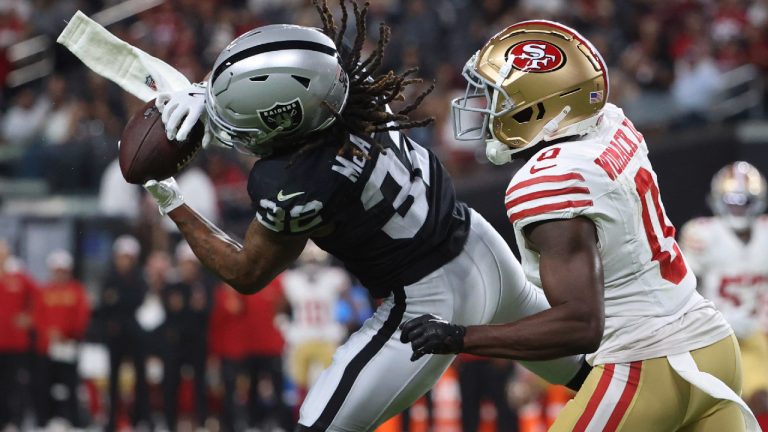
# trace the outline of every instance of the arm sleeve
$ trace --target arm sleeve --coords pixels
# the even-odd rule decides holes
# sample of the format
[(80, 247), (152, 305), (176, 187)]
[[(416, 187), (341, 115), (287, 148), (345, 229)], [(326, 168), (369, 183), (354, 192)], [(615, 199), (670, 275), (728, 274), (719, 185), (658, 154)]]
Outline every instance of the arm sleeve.
[(27, 293), (27, 307), (31, 308), (34, 301), (41, 292), (39, 287), (34, 279), (30, 276), (22, 273), (21, 276), (23, 284)]
[(79, 284), (78, 289), (78, 300), (75, 315), (75, 321), (72, 327), (72, 334), (68, 336), (79, 340), (84, 337), (90, 317), (90, 305), (86, 293), (85, 287)]
[(127, 311), (134, 313), (140, 308), (144, 301), (146, 293), (148, 292), (148, 287), (143, 277), (139, 273), (134, 279), (134, 285), (127, 290), (128, 298), (124, 300), (126, 302), (125, 306)]
[(36, 333), (36, 337), (40, 338), (40, 336), (45, 330), (48, 325), (48, 315), (43, 298), (42, 291), (35, 289), (29, 293), (31, 300), (31, 306), (29, 310), (31, 310), (32, 328)]

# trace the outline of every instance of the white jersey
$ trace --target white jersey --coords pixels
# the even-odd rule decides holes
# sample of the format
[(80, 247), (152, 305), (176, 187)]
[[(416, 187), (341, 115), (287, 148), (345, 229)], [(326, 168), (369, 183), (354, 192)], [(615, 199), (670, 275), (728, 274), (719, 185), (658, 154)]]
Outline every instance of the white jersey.
[(693, 219), (682, 228), (681, 243), (691, 269), (699, 277), (699, 289), (703, 295), (714, 302), (716, 306), (723, 314), (739, 338), (746, 338), (760, 329), (760, 321), (768, 292), (768, 218), (762, 217), (753, 223), (749, 242), (745, 243), (737, 237), (733, 230), (718, 217)]
[(541, 287), (538, 254), (527, 248), (523, 230), (526, 225), (545, 220), (587, 217), (595, 224), (604, 274), (605, 329), (599, 349), (586, 357), (590, 364), (619, 363), (635, 361), (681, 353), (709, 345), (729, 335), (732, 331), (719, 312), (696, 291), (696, 278), (690, 270), (675, 240), (675, 229), (667, 217), (659, 195), (656, 176), (647, 157), (648, 151), (643, 137), (616, 106), (608, 103), (603, 110), (596, 130), (578, 140), (555, 144), (538, 152), (514, 175), (506, 194), (507, 214), (514, 226), (526, 278)]
[(339, 342), (343, 336), (343, 328), (335, 319), (336, 304), (341, 293), (349, 287), (350, 283), (349, 277), (345, 271), (336, 267), (318, 267), (310, 271), (302, 269), (289, 270), (284, 273), (282, 279), (284, 294), (292, 309), (293, 317), (286, 336), (289, 343), (298, 343), (310, 340), (329, 340), (335, 342)]

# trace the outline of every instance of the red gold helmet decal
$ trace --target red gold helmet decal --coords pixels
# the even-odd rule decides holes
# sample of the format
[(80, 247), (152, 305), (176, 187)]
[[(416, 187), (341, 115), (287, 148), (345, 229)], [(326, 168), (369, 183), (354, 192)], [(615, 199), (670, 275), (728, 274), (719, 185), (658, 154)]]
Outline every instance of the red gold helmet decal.
[(540, 73), (552, 72), (559, 69), (565, 65), (566, 61), (566, 57), (562, 49), (549, 42), (538, 40), (530, 40), (518, 43), (509, 48), (505, 55), (506, 61), (512, 60), (511, 63), (514, 68), (523, 72)]

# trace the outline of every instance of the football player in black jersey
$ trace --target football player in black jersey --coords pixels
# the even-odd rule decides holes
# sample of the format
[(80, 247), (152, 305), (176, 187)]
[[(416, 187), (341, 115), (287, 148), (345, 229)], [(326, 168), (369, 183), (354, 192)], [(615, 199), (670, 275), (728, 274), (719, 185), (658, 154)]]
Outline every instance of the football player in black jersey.
[[(390, 102), (401, 99), (405, 88), (418, 80), (408, 77), (414, 72), (377, 74), (391, 32), (383, 23), (377, 48), (369, 57), (362, 57), (367, 6), (352, 5), (352, 15), (342, 2), (342, 22), (338, 28), (324, 1), (318, 7), (324, 27), (320, 29), (288, 25), (272, 25), (255, 29), (234, 40), (219, 56), (207, 81), (179, 92), (160, 95), (158, 102), (169, 138), (185, 139), (193, 124), (203, 117), (209, 141), (258, 155), (250, 175), (248, 188), (256, 213), (241, 245), (185, 205), (173, 178), (144, 185), (157, 200), (161, 211), (172, 219), (202, 262), (241, 293), (256, 293), (297, 258), (309, 238), (342, 261), (383, 302), (371, 319), (336, 352), (331, 366), (319, 377), (301, 408), (299, 431), (370, 431), (426, 393), (452, 361), (454, 356), (427, 355), (411, 363), (411, 348), (399, 342), (399, 323), (429, 312), (464, 325), (506, 322), (549, 308), (543, 293), (528, 282), (506, 243), (481, 216), (456, 199), (450, 178), (435, 156), (400, 132), (432, 121), (410, 119), (408, 115), (432, 88), (397, 113), (388, 108)], [(526, 365), (551, 382), (575, 384), (582, 366), (581, 356)], [(356, 20), (357, 34), (352, 45), (339, 51), (349, 18)]]

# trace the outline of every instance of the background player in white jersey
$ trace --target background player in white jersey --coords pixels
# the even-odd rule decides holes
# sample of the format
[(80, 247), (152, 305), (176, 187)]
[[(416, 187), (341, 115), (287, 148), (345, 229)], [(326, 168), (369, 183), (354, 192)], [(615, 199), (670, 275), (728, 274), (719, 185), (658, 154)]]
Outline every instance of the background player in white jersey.
[[(173, 179), (144, 185), (157, 201), (163, 214), (170, 216), (202, 262), (225, 281), (243, 293), (256, 293), (299, 255), (309, 238), (337, 258), (377, 297), (385, 299), (374, 315), (336, 351), (332, 365), (322, 373), (301, 407), (299, 430), (368, 432), (415, 401), (431, 387), (453, 360), (453, 356), (425, 356), (416, 362), (410, 362), (410, 348), (400, 343), (398, 326), (403, 320), (434, 312), (466, 325), (511, 321), (550, 307), (542, 293), (529, 283), (502, 237), (479, 215), (457, 200), (449, 176), (434, 155), (399, 132), (431, 121), (412, 121), (408, 115), (427, 94), (393, 112), (388, 103), (402, 99), (412, 72), (377, 74), (389, 36), (389, 28), (381, 25), (379, 43), (370, 57), (360, 56), (366, 35), (365, 18), (367, 7), (354, 5), (350, 15), (343, 6), (342, 25), (337, 27), (324, 1), (319, 7), (324, 29), (287, 25), (274, 25), (254, 29), (230, 43), (218, 58), (207, 82), (158, 98), (169, 137), (184, 140), (204, 109), (207, 132), (218, 142), (259, 156), (251, 171), (248, 188), (256, 213), (241, 245), (186, 206)], [(553, 382), (578, 384), (582, 364), (579, 355), (527, 366)], [(357, 35), (349, 49), (340, 49), (349, 18), (356, 21)]]
[(346, 328), (335, 319), (336, 306), (341, 296), (348, 294), (351, 283), (349, 276), (343, 269), (330, 264), (330, 255), (310, 240), (297, 260), (297, 266), (284, 272), (281, 279), (286, 303), (290, 308), (290, 318), (284, 313), (277, 316), (276, 321), (286, 340), (288, 355), (288, 368), (291, 378), (299, 389), (302, 401), (309, 386), (316, 380), (318, 372), (330, 366), (333, 354), (346, 334)]
[(760, 320), (768, 293), (768, 218), (761, 216), (766, 207), (766, 180), (756, 168), (747, 162), (739, 161), (724, 167), (714, 176), (708, 201), (715, 216), (698, 218), (686, 223), (681, 230), (681, 244), (690, 268), (698, 278), (700, 292), (712, 301), (721, 312), (734, 330), (740, 344), (743, 370), (743, 396), (755, 413), (764, 430), (768, 430), (768, 341), (763, 324)]
[[(495, 163), (508, 163), (513, 155), (526, 161), (513, 177), (506, 194), (507, 214), (514, 227), (526, 277), (544, 290), (553, 308), (504, 325), (460, 326), (427, 314), (403, 325), (402, 341), (411, 342), (415, 360), (425, 353), (463, 352), (516, 359), (542, 359), (583, 352), (594, 367), (581, 390), (563, 410), (551, 431), (744, 431), (746, 418), (754, 428), (754, 418), (740, 399), (741, 374), (737, 342), (721, 314), (696, 291), (696, 281), (675, 241), (675, 230), (666, 216), (644, 139), (618, 107), (607, 103), (608, 77), (604, 62), (593, 46), (574, 30), (550, 21), (527, 21), (509, 27), (492, 38), (467, 64), (463, 73), (469, 82), (466, 96), (453, 102), (458, 138), (466, 137), (462, 114), (480, 112), (486, 121), (472, 138), (488, 136), (487, 156)], [(487, 101), (485, 108), (476, 108), (475, 98)]]

